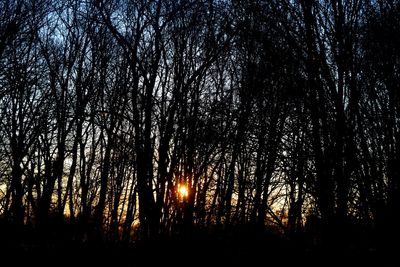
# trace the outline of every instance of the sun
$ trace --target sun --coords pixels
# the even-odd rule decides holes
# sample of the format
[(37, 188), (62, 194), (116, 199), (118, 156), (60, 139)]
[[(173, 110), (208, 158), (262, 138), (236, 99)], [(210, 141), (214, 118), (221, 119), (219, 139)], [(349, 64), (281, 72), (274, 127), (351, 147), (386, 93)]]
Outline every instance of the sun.
[(187, 198), (189, 194), (187, 186), (183, 185), (178, 185), (178, 192), (179, 196), (183, 198)]

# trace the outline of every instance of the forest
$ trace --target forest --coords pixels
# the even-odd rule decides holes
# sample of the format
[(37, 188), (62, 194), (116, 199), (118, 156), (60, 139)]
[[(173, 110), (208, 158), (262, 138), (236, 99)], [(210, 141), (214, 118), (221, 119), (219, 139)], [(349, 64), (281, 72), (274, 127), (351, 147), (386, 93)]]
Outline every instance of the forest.
[(160, 251), (171, 244), (181, 246), (195, 239), (198, 247), (226, 246), (228, 251), (236, 245), (260, 254), (272, 248), (299, 251), (331, 251), (354, 252), (397, 251), (400, 229), (400, 0), (73, 0), (0, 0), (0, 248), (29, 250), (69, 246), (90, 249), (101, 245), (131, 251), (157, 246)]

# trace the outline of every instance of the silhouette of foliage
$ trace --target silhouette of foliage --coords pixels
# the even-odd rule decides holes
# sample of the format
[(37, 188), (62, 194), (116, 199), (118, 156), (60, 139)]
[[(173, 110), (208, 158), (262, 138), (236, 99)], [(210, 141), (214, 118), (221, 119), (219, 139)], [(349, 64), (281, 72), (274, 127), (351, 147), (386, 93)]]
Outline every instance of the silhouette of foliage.
[(137, 262), (150, 260), (149, 246), (164, 259), (177, 252), (171, 247), (180, 247), (183, 254), (194, 256), (198, 252), (231, 257), (237, 252), (243, 264), (263, 260), (263, 251), (297, 253), (313, 257), (314, 253), (334, 251), (344, 253), (390, 253), (396, 251), (400, 230), (397, 224), (400, 215), (400, 1), (297, 0), (293, 1), (181, 0), (120, 1), (116, 0), (5, 0), (0, 2), (0, 219), (1, 249), (12, 248), (33, 251), (40, 248), (90, 251), (108, 249), (123, 258), (126, 251), (137, 251)]

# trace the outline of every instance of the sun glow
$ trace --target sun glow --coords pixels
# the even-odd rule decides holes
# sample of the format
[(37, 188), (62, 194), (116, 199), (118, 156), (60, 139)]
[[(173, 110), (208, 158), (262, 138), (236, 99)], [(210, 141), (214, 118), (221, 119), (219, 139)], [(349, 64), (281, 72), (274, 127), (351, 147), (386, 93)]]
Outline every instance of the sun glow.
[(178, 193), (181, 198), (185, 198), (188, 197), (189, 194), (187, 186), (183, 185), (178, 185)]

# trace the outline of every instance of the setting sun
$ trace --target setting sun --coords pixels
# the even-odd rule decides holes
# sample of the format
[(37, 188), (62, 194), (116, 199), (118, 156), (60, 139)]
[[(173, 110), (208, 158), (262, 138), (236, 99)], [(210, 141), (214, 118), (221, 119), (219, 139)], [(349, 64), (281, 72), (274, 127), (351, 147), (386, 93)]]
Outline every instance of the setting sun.
[(180, 197), (184, 198), (188, 197), (189, 194), (187, 186), (183, 185), (179, 185), (178, 188), (178, 193)]

